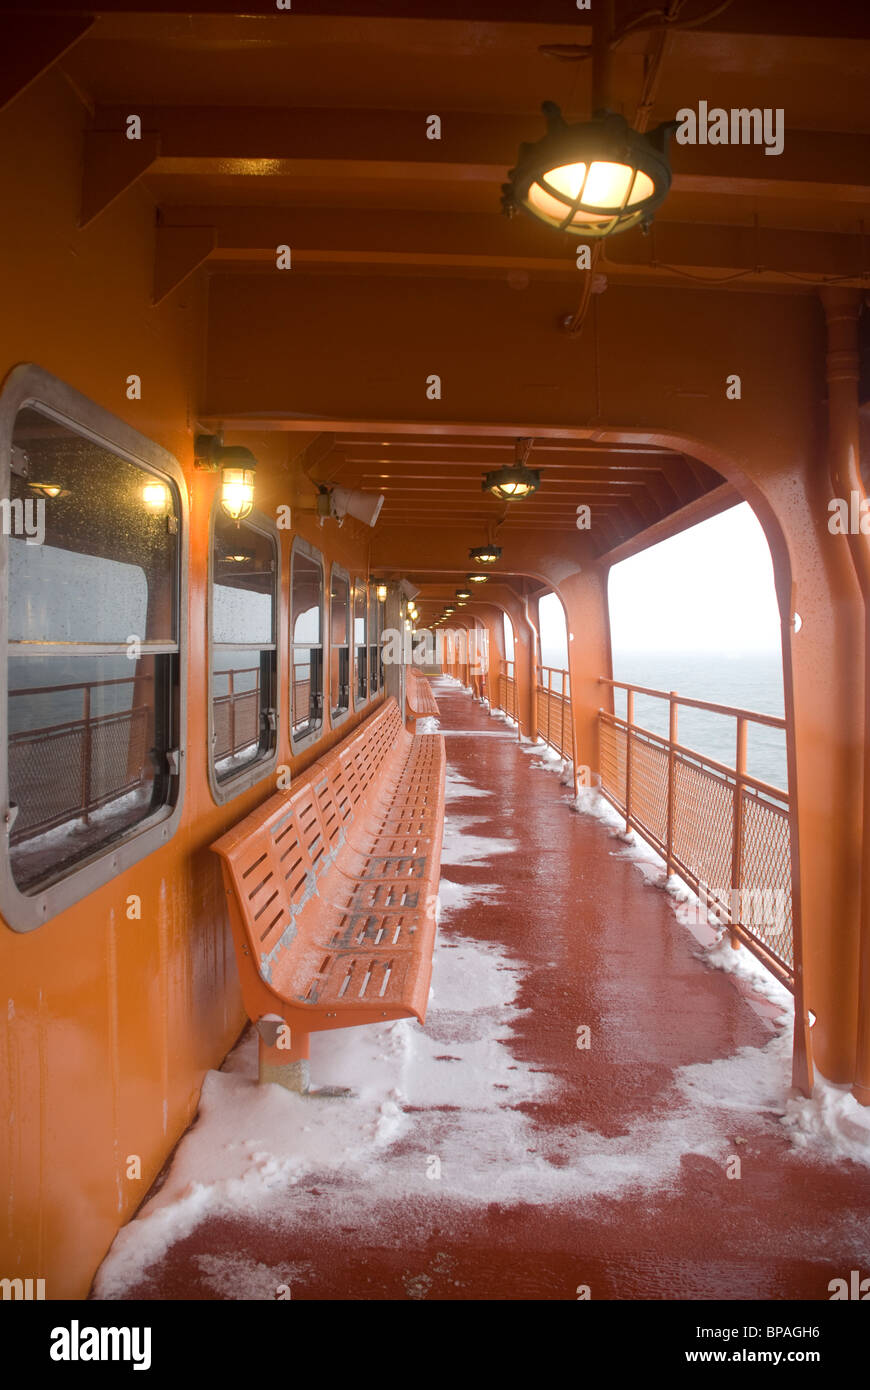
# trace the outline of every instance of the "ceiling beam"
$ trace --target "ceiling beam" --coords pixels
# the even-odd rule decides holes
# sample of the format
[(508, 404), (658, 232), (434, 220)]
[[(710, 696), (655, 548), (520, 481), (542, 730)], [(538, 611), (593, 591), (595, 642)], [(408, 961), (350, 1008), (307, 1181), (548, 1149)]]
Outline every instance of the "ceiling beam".
[[(549, 24), (575, 27), (577, 43), (591, 42), (589, 11), (580, 11), (560, 0), (497, 0), (412, 0), (323, 0), (291, 0), (292, 10), (278, 12), (275, 0), (245, 0), (242, 12), (245, 16), (273, 18), (277, 24), (291, 25), (294, 17), (321, 17), (325, 19), (406, 19), (500, 25)], [(824, 5), (812, 0), (734, 0), (729, 6), (692, 8), (692, 16), (714, 10), (701, 29), (690, 32), (744, 34), (757, 36), (870, 39), (870, 12), (864, 4)], [(239, 15), (240, 0), (90, 0), (1, 0), (0, 12), (63, 15), (97, 14), (174, 15)], [(616, 28), (650, 7), (639, 0), (615, 0)]]
[[(293, 267), (361, 267), (373, 273), (395, 267), (410, 267), (416, 272), (465, 269), (476, 273), (520, 271), (561, 278), (580, 287), (587, 273), (576, 270), (576, 242), (522, 217), (510, 222), (494, 214), (431, 213), (357, 209), (339, 216), (336, 209), (239, 207), (162, 207), (159, 225), (172, 229), (209, 229), (214, 243), (207, 257), (210, 269), (238, 272), (248, 266), (275, 268), (277, 246), (290, 245)], [(870, 275), (866, 241), (856, 207), (854, 232), (812, 231), (758, 226), (657, 221), (646, 238), (637, 230), (611, 240), (599, 258), (597, 267), (616, 283), (639, 276), (678, 279), (683, 271), (714, 285), (733, 275), (752, 285), (764, 283), (794, 288), (833, 279), (843, 284), (859, 284)]]
[[(124, 106), (98, 106), (95, 115), (95, 128), (123, 135), (130, 113), (140, 115), (143, 131), (160, 135), (161, 156), (154, 168), (159, 172), (300, 176), (306, 169), (326, 173), (355, 172), (383, 178), (436, 177), (501, 183), (522, 142), (543, 134), (541, 119), (520, 115), (450, 111), (443, 113), (440, 140), (427, 139), (426, 112), (361, 109), (150, 106), (133, 94)], [(845, 201), (865, 202), (870, 181), (870, 135), (865, 133), (785, 130), (783, 152), (769, 157), (762, 146), (672, 145), (673, 190), (724, 192), (795, 198), (803, 188)]]
[(40, 76), (50, 68), (90, 30), (94, 22), (91, 14), (73, 15), (66, 18), (55, 16), (50, 23), (32, 14), (32, 7), (28, 6), (26, 14), (0, 14), (0, 109), (5, 108)]

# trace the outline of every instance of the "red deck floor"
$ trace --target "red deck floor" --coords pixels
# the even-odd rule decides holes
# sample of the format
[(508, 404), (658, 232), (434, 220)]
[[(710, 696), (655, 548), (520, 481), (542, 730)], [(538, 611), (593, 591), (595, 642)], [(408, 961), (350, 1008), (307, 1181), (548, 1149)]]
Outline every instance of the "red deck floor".
[[(127, 1291), (130, 1298), (193, 1299), (217, 1296), (201, 1273), (203, 1254), (278, 1268), (289, 1261), (308, 1270), (291, 1294), (294, 1299), (572, 1299), (584, 1283), (594, 1299), (827, 1299), (830, 1279), (848, 1274), (863, 1253), (863, 1274), (870, 1270), (870, 1170), (846, 1160), (834, 1162), (791, 1148), (774, 1106), (735, 1114), (733, 1106), (723, 1124), (722, 1161), (686, 1149), (661, 1187), (609, 1196), (606, 1190), (567, 1204), (527, 1201), (452, 1207), (446, 1190), (413, 1203), (384, 1189), (380, 1238), (349, 1221), (347, 1199), (330, 1203), (330, 1176), (304, 1184), (320, 1197), (315, 1214), (282, 1229), (250, 1218), (208, 1217)], [(482, 862), (445, 867), (453, 883), (500, 885), (499, 901), (471, 899), (450, 916), (448, 933), (503, 944), (527, 965), (510, 1047), (515, 1058), (562, 1080), (553, 1099), (526, 1107), (550, 1163), (567, 1163), (559, 1138), (578, 1123), (608, 1139), (662, 1121), (672, 1103), (675, 1069), (731, 1056), (740, 1048), (764, 1049), (772, 1034), (733, 977), (703, 964), (691, 934), (678, 923), (665, 895), (650, 888), (602, 824), (568, 809), (565, 787), (518, 748), (515, 732), (493, 719), (455, 686), (437, 683), (450, 770), (494, 796), (451, 799), (447, 814), (474, 818), (474, 835), (517, 842), (517, 849)], [(729, 1150), (742, 1156), (742, 1178), (729, 1181), (723, 1161)], [(575, 1037), (577, 1023), (592, 1025), (593, 1047), (578, 1053)]]

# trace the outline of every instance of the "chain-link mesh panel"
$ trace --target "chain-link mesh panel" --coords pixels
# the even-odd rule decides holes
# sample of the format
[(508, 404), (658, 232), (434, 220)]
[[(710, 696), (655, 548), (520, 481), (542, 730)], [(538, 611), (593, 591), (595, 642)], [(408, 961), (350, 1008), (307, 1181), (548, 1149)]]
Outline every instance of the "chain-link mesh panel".
[(91, 764), (90, 805), (97, 805), (125, 790), (140, 783), (144, 771), (147, 724), (147, 710), (141, 708), (130, 713), (101, 719), (92, 725), (91, 742)]
[(624, 730), (603, 718), (599, 720), (600, 730), (600, 756), (602, 787), (624, 810), (625, 804), (626, 776), (626, 735)]
[(730, 892), (732, 881), (733, 829), (733, 787), (717, 775), (676, 755), (675, 763), (675, 798), (672, 854), (676, 864), (688, 871), (690, 878), (707, 887), (712, 900), (727, 908), (730, 904)]
[(540, 685), (537, 688), (538, 736), (542, 738), (565, 758), (574, 760), (573, 730), (570, 701)]
[(794, 945), (791, 888), (791, 859), (788, 811), (745, 790), (742, 797), (743, 819), (739, 912), (741, 924), (791, 970), (794, 965)]
[(14, 736), (9, 743), (9, 776), (10, 800), (19, 807), (11, 838), (16, 841), (63, 823), (135, 788), (142, 782), (145, 761), (148, 712), (145, 707), (91, 721), (90, 726), (81, 721), (36, 735), (27, 733)]
[(512, 718), (516, 718), (516, 690), (515, 679), (500, 674), (499, 681), (499, 707)]
[(214, 754), (216, 759), (236, 753), (259, 741), (260, 692), (255, 690), (232, 696), (217, 697), (213, 703)]
[(631, 815), (659, 846), (665, 846), (667, 834), (668, 761), (667, 752), (657, 745), (632, 733), (631, 740)]
[[(718, 910), (720, 918), (743, 928), (743, 940), (790, 986), (794, 977), (794, 930), (791, 891), (791, 830), (788, 803), (777, 803), (744, 786), (741, 796), (741, 847), (738, 883), (734, 884), (735, 780), (722, 775), (682, 754), (674, 753), (671, 859), (674, 869)], [(668, 743), (632, 730), (630, 763), (626, 767), (626, 731), (604, 712), (599, 716), (601, 787), (617, 808), (625, 813), (627, 772), (630, 778), (630, 818), (632, 826), (665, 855), (668, 851)]]
[(29, 735), (18, 735), (9, 740), (8, 757), (10, 801), (19, 807), (13, 828), (13, 838), (20, 839), (28, 832), (47, 828), (70, 818), (81, 810), (83, 805), (83, 755), (85, 731), (81, 723), (56, 734), (44, 733), (35, 738)]

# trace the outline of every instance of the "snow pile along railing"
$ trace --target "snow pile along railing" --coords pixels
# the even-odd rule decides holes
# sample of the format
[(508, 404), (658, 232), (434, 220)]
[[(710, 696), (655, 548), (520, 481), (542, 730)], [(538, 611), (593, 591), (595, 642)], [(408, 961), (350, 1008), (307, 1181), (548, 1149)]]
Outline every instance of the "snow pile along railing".
[[(744, 944), (792, 991), (795, 978), (795, 925), (793, 916), (791, 850), (794, 829), (788, 792), (750, 775), (746, 770), (747, 732), (752, 723), (785, 731), (785, 719), (599, 677), (600, 684), (626, 692), (626, 719), (599, 709), (601, 792), (625, 818), (626, 831), (634, 830), (665, 857), (668, 875), (675, 873), (698, 893), (703, 908), (729, 927), (733, 942)], [(735, 767), (730, 767), (678, 743), (678, 709), (680, 705), (736, 718)], [(634, 698), (637, 693), (669, 702), (669, 737), (664, 738), (634, 723)]]

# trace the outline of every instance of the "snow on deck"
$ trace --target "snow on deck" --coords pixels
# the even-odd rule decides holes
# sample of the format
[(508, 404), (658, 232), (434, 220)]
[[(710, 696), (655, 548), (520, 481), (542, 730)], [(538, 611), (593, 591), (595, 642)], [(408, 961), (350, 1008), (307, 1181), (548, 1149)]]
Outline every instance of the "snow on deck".
[[(198, 1117), (178, 1148), (161, 1187), (115, 1241), (94, 1285), (96, 1298), (153, 1297), (168, 1284), (206, 1298), (345, 1297), (512, 1297), (528, 1295), (574, 1297), (572, 1279), (597, 1282), (593, 1297), (827, 1297), (826, 1279), (870, 1263), (866, 1114), (843, 1089), (822, 1083), (813, 1103), (790, 1097), (790, 996), (747, 955), (716, 944), (709, 952), (675, 918), (682, 897), (650, 891), (657, 858), (638, 844), (615, 841), (606, 823), (619, 820), (585, 795), (585, 815), (573, 816), (557, 779), (540, 774), (561, 761), (503, 728), (503, 739), (448, 739), (449, 770), (439, 925), (427, 1022), (403, 1021), (312, 1036), (312, 1082), (354, 1086), (349, 1101), (316, 1101), (257, 1084), (257, 1037), (250, 1029), (219, 1071), (206, 1074)], [(458, 733), (493, 733), (493, 722), (457, 685), (442, 681), (437, 692), (443, 723)], [(583, 1024), (592, 1029), (589, 1049), (576, 1045)], [(738, 1182), (726, 1175), (736, 1156), (743, 1170)], [(736, 970), (743, 978), (738, 993), (727, 976)], [(662, 1225), (662, 1203), (678, 1214)], [(509, 1240), (498, 1218), (511, 1215)], [(807, 1185), (824, 1199), (811, 1206)]]

